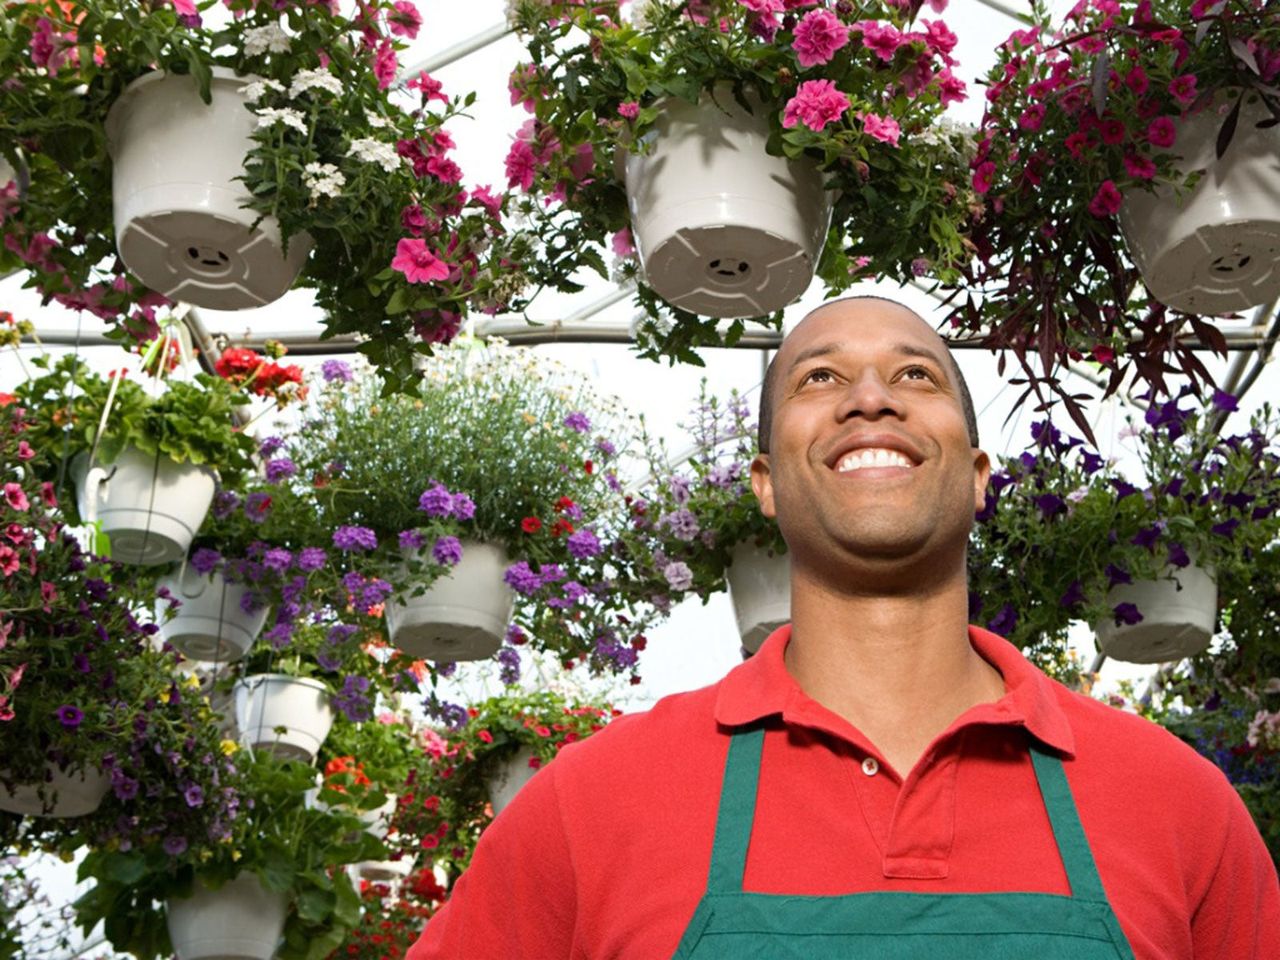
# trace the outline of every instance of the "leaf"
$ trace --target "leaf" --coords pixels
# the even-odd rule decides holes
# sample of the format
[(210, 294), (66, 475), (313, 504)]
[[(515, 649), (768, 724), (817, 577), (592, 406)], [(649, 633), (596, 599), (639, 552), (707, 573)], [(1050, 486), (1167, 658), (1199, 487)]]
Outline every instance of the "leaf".
[(336, 896), (330, 891), (311, 887), (300, 892), (296, 899), (298, 916), (309, 922), (318, 923), (322, 922), (330, 916), (336, 903)]
[(388, 316), (405, 312), (409, 308), (410, 296), (409, 291), (403, 287), (398, 287), (393, 292), (386, 304), (385, 311)]
[(1216, 157), (1220, 161), (1229, 147), (1235, 134), (1244, 95), (1243, 90), (1225, 119), (1218, 133), (1216, 143)]
[(1235, 36), (1231, 36), (1228, 41), (1231, 49), (1237, 59), (1246, 65), (1253, 74), (1260, 75), (1260, 70), (1255, 56), (1253, 52), (1242, 39)]
[(1099, 118), (1103, 115), (1107, 99), (1107, 91), (1110, 75), (1110, 57), (1105, 48), (1093, 62), (1091, 77), (1091, 89), (1095, 113)]

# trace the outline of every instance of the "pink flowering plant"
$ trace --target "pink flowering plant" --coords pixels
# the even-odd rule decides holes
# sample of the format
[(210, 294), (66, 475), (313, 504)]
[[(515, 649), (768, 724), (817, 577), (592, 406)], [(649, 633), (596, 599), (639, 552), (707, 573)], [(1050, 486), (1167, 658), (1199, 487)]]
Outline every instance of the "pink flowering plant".
[(665, 446), (646, 435), (648, 481), (628, 495), (631, 518), (622, 542), (636, 573), (626, 586), (662, 610), (690, 595), (707, 602), (712, 594), (726, 590), (732, 551), (740, 545), (752, 545), (773, 555), (787, 552), (776, 522), (762, 515), (750, 483), (750, 464), (757, 451), (757, 425), (751, 404), (735, 390), (725, 403), (708, 393), (704, 382), (699, 403), (685, 429), (694, 451), (682, 463), (673, 463)]
[(1248, 432), (1219, 437), (1215, 421), (1235, 407), (1236, 399), (1219, 392), (1209, 410), (1186, 406), (1186, 395), (1149, 405), (1143, 429), (1129, 428), (1143, 472), (1137, 481), (1078, 439), (1043, 421), (1032, 425), (1032, 445), (1017, 458), (1004, 458), (992, 475), (984, 507), (979, 513), (969, 546), (970, 620), (1009, 638), (1046, 669), (1061, 671), (1072, 668), (1065, 658), (1066, 632), (1072, 622), (1130, 624), (1142, 621), (1145, 613), (1131, 602), (1117, 602), (1107, 595), (1112, 587), (1162, 577), (1193, 564), (1212, 571), (1223, 597), (1252, 581), (1254, 560), (1280, 533), (1280, 424), (1266, 406), (1253, 417)]
[(972, 166), (972, 185), (986, 209), (972, 231), (976, 254), (957, 289), (952, 332), (985, 336), (990, 347), (1012, 351), (1029, 381), (1028, 390), (1057, 392), (1086, 433), (1078, 402), (1058, 389), (1057, 371), (1069, 361), (1093, 361), (1108, 375), (1108, 395), (1132, 372), (1141, 380), (1163, 390), (1165, 373), (1177, 371), (1196, 381), (1211, 379), (1201, 361), (1176, 336), (1185, 325), (1202, 341), (1225, 351), (1225, 341), (1210, 323), (1166, 308), (1151, 297), (1126, 251), (1117, 217), (1127, 192), (1162, 190), (1180, 194), (1194, 187), (1203, 170), (1181, 171), (1174, 142), (1183, 119), (1213, 110), (1219, 155), (1234, 135), (1242, 102), (1259, 100), (1280, 118), (1280, 93), (1273, 84), (1280, 73), (1280, 11), (1241, 0), (1082, 0), (1055, 26), (1044, 3), (1033, 4), (1033, 25), (1014, 32), (1001, 47), (985, 81), (987, 105)]
[(421, 16), (410, 0), (371, 0), (352, 6), (329, 3), (259, 3), (254, 0), (163, 0), (141, 5), (128, 0), (69, 0), (55, 5), (35, 0), (7, 4), (0, 41), (0, 151), (14, 173), (0, 185), (0, 232), (10, 265), (21, 265), (43, 297), (90, 312), (139, 335), (150, 330), (163, 297), (142, 287), (116, 257), (111, 197), (111, 169), (104, 126), (108, 110), (130, 83), (153, 70), (192, 75), (208, 103), (213, 69), (227, 68), (244, 77), (243, 93), (257, 123), (243, 178), (249, 209), (276, 218), (286, 242), (307, 232), (314, 245), (297, 285), (314, 288), (329, 334), (368, 334), (361, 347), (398, 384), (413, 380), (411, 357), (452, 336), (473, 302), (505, 306), (503, 287), (487, 264), (505, 245), (499, 221), (504, 200), (483, 186), (464, 184), (447, 127), (471, 102), (473, 94), (451, 97), (427, 74), (401, 79), (398, 57), (423, 26)]
[[(508, 186), (525, 192), (519, 206), (540, 246), (538, 257), (517, 266), (533, 285), (578, 290), (577, 270), (586, 266), (607, 277), (606, 255), (616, 254), (615, 277), (639, 280), (637, 301), (648, 315), (639, 333), (644, 354), (694, 360), (693, 346), (721, 344), (714, 320), (676, 309), (645, 286), (631, 239), (626, 194), (620, 171), (628, 150), (647, 150), (646, 139), (668, 97), (697, 104), (704, 97), (733, 99), (749, 110), (752, 99), (769, 115), (769, 153), (815, 160), (836, 196), (833, 220), (817, 273), (833, 293), (867, 278), (955, 277), (966, 254), (964, 235), (970, 207), (965, 136), (938, 125), (946, 106), (965, 98), (965, 86), (954, 71), (956, 38), (941, 19), (915, 18), (921, 4), (801, 0), (693, 0), (669, 4), (654, 0), (625, 15), (616, 1), (585, 6), (559, 1), (521, 3), (513, 21), (528, 45), (528, 56), (510, 76), (511, 99), (531, 114), (514, 139), (507, 158)], [(735, 340), (744, 326), (735, 320), (726, 339)]]

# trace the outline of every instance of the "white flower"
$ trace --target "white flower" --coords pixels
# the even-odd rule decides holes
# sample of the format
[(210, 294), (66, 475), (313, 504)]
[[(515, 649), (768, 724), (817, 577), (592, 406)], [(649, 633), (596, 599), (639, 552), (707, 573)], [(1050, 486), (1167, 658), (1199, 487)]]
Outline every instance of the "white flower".
[(378, 129), (384, 129), (391, 126), (390, 121), (382, 117), (372, 114), (367, 114), (365, 118), (366, 122), (371, 128)]
[(400, 158), (397, 154), (394, 146), (373, 138), (359, 138), (353, 140), (347, 155), (354, 156), (363, 161), (380, 165), (383, 169), (389, 172), (393, 172), (400, 166)]
[(322, 196), (336, 197), (340, 195), (342, 186), (346, 183), (345, 177), (334, 164), (312, 162), (305, 165), (303, 175), (304, 185), (309, 189), (312, 201), (316, 201)]
[(300, 111), (290, 108), (264, 108), (257, 111), (259, 129), (272, 126), (277, 123), (283, 123), (287, 126), (293, 127), (301, 133), (306, 134), (307, 130), (304, 120), (304, 116)]
[(246, 29), (244, 33), (244, 52), (246, 56), (252, 57), (267, 53), (288, 53), (291, 48), (290, 38), (278, 24), (269, 24), (264, 26)]
[(337, 77), (322, 68), (311, 70), (302, 70), (296, 74), (289, 87), (289, 96), (295, 98), (310, 89), (320, 88), (334, 95), (341, 95), (343, 91), (342, 83)]
[(255, 80), (239, 89), (249, 102), (256, 102), (262, 99), (268, 91), (283, 93), (285, 89), (282, 84), (270, 79)]

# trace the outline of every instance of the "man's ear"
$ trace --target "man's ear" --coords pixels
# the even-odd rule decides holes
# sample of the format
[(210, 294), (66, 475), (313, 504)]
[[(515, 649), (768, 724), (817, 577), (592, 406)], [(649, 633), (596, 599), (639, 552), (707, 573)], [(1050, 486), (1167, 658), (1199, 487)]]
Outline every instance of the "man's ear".
[(983, 450), (973, 447), (974, 467), (974, 510), (976, 514), (985, 507), (986, 499), (986, 492), (991, 471), (990, 461), (988, 456)]
[(769, 455), (762, 453), (756, 455), (750, 466), (751, 482), (753, 491), (758, 501), (763, 515), (771, 519), (776, 517)]

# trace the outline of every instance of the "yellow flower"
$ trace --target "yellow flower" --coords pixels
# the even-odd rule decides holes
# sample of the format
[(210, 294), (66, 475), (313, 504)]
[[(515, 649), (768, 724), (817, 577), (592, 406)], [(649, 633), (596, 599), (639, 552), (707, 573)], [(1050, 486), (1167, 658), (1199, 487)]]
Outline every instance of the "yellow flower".
[(59, 859), (65, 863), (71, 863), (74, 859), (75, 855), (73, 851), (65, 850), (59, 853)]
[(192, 689), (198, 689), (200, 686), (200, 679), (195, 674), (191, 674), (185, 682), (185, 685)]
[(161, 703), (168, 704), (170, 701), (170, 693), (167, 689), (159, 694), (159, 699)]
[(241, 852), (237, 850), (233, 850), (231, 855), (233, 862), (235, 862), (242, 858)]
[(220, 748), (224, 755), (229, 757), (235, 754), (239, 748), (235, 740), (228, 739), (223, 739), (220, 743)]

